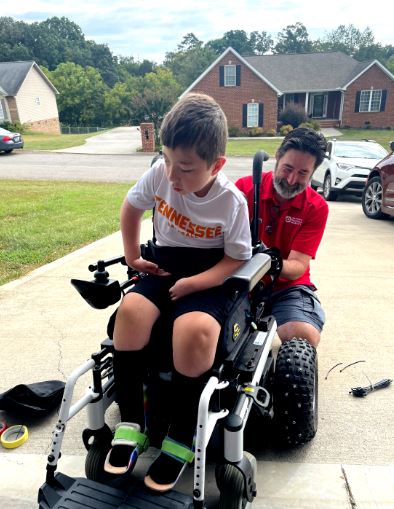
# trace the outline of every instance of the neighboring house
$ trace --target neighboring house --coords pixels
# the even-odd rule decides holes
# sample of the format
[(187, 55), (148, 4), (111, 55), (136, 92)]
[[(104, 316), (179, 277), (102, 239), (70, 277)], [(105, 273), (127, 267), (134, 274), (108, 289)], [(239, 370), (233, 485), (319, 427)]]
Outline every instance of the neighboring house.
[(188, 92), (202, 92), (210, 95), (218, 101), (227, 116), (229, 127), (245, 128), (258, 127), (277, 130), (278, 116), (285, 106), (292, 102), (302, 105), (308, 117), (319, 120), (321, 126), (348, 126), (362, 128), (368, 126), (380, 128), (394, 127), (394, 77), (379, 61), (359, 62), (341, 52), (253, 56), (243, 57), (230, 47), (219, 56), (182, 95)]
[(34, 131), (38, 131), (56, 133), (60, 133), (60, 128), (57, 104), (56, 99), (57, 90), (34, 61), (19, 61), (15, 62), (0, 62), (0, 122), (6, 120), (13, 122), (18, 122), (28, 125)]

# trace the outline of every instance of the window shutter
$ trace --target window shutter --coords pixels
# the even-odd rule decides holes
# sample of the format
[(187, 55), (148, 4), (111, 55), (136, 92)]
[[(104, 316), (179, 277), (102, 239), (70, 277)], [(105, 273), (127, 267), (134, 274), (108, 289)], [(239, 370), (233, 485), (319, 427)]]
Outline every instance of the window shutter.
[(359, 112), (360, 100), (361, 91), (359, 91), (356, 93), (355, 110), (353, 111), (358, 112)]
[(259, 114), (258, 125), (259, 127), (263, 127), (264, 123), (264, 105), (263, 103), (259, 103)]
[(247, 104), (243, 104), (242, 119), (242, 127), (247, 127)]
[(222, 88), (224, 85), (224, 66), (220, 66), (219, 69), (219, 83)]
[(387, 94), (387, 90), (382, 90), (382, 94), (381, 101), (380, 110), (382, 113), (385, 109), (386, 99)]
[(236, 65), (236, 86), (240, 86), (241, 84), (241, 67), (240, 65)]

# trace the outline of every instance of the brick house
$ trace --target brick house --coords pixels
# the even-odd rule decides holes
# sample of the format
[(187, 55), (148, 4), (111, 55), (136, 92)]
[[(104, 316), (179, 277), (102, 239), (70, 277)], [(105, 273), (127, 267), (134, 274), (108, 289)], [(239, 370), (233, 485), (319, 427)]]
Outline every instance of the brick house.
[(227, 117), (229, 126), (245, 130), (252, 127), (277, 130), (278, 116), (285, 106), (292, 102), (303, 106), (308, 117), (319, 121), (321, 126), (347, 126), (359, 128), (368, 126), (380, 128), (394, 127), (394, 77), (379, 61), (360, 62), (341, 52), (314, 53), (285, 55), (241, 56), (230, 46), (198, 77), (182, 95), (191, 92), (207, 93), (216, 99), (223, 109)]
[(54, 86), (45, 75), (34, 61), (19, 61), (17, 62), (0, 62), (0, 123), (5, 120), (12, 122), (19, 122), (28, 126), (34, 131), (38, 131), (54, 133), (60, 133), (60, 127), (56, 96), (58, 92)]

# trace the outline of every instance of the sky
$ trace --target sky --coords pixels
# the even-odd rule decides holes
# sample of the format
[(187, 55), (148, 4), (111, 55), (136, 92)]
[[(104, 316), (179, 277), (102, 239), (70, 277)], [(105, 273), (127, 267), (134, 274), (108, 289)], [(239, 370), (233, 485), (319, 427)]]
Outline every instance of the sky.
[(0, 11), (15, 19), (27, 22), (42, 21), (52, 16), (66, 17), (80, 26), (86, 38), (107, 45), (114, 55), (132, 57), (137, 61), (150, 60), (161, 64), (167, 52), (175, 51), (185, 35), (192, 32), (203, 43), (222, 37), (225, 32), (231, 30), (244, 30), (248, 35), (253, 31), (266, 31), (275, 39), (277, 34), (288, 25), (300, 22), (304, 24), (311, 40), (322, 37), (342, 24), (347, 25), (352, 24), (362, 32), (369, 26), (375, 36), (375, 41), (384, 44), (394, 44), (394, 27), (388, 12), (390, 0), (376, 0), (372, 3), (360, 0), (330, 0), (323, 3), (311, 0), (135, 0), (19, 0), (11, 4), (5, 0), (0, 0)]

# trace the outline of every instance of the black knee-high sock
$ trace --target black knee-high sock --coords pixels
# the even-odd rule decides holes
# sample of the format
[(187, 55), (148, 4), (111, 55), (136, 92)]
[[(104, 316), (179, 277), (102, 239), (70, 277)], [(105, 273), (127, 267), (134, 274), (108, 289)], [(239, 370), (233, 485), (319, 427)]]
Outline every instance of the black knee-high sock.
[(169, 431), (169, 435), (172, 439), (185, 445), (191, 447), (197, 423), (198, 407), (200, 397), (203, 389), (208, 378), (207, 374), (204, 374), (199, 377), (193, 378), (182, 375), (174, 370), (172, 381), (172, 386), (173, 402), (171, 423)]
[(144, 405), (143, 383), (145, 372), (145, 350), (133, 351), (123, 351), (115, 350), (113, 357), (113, 367), (116, 393), (122, 422), (134, 422), (140, 424), (142, 432), (145, 428)]
[[(206, 374), (196, 378), (187, 377), (173, 371), (172, 388), (173, 399), (172, 412), (172, 418), (168, 434), (170, 438), (186, 446), (191, 448), (197, 422), (198, 408), (199, 399), (207, 378)], [(183, 463), (175, 459), (168, 455), (162, 453), (156, 459), (149, 469), (147, 475), (156, 483), (164, 485), (174, 483), (183, 467)]]

